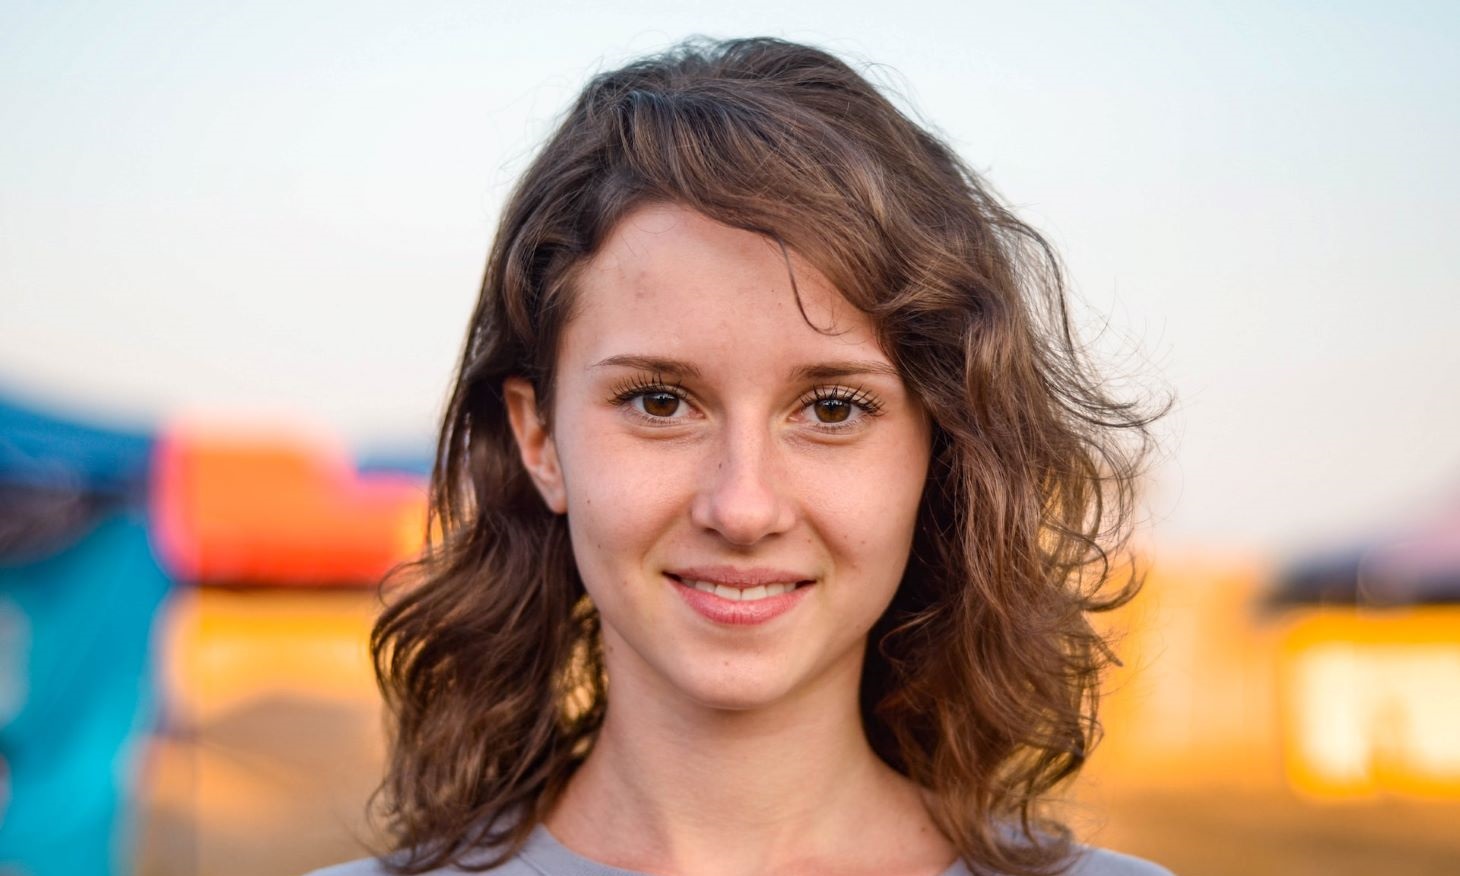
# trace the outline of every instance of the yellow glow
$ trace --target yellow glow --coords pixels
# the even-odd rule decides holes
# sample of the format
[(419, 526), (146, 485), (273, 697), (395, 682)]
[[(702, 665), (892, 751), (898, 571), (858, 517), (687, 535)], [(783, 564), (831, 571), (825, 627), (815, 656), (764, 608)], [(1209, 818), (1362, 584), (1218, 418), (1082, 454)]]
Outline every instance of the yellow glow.
[(1428, 607), (1382, 613), (1328, 610), (1308, 616), (1293, 627), (1283, 649), (1284, 743), (1289, 780), (1299, 789), (1312, 795), (1349, 797), (1391, 792), (1425, 796), (1460, 797), (1460, 608)]

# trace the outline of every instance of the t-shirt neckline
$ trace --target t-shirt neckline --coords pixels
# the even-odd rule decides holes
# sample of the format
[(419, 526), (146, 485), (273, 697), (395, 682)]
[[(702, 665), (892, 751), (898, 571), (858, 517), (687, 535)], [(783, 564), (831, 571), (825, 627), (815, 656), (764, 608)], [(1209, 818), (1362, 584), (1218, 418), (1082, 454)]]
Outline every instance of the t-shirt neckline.
[[(648, 876), (644, 873), (614, 867), (583, 857), (565, 846), (549, 831), (543, 823), (539, 822), (530, 834), (521, 852), (522, 859), (545, 876)], [(955, 861), (938, 876), (967, 876), (969, 872), (960, 859)]]

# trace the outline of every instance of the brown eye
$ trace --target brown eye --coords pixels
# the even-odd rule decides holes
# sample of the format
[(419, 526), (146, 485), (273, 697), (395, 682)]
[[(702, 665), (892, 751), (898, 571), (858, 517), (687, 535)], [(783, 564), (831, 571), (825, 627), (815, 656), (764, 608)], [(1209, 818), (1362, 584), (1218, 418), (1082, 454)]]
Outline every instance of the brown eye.
[(821, 399), (814, 403), (817, 410), (818, 420), (823, 423), (837, 423), (845, 421), (851, 412), (851, 404), (846, 400), (831, 398), (833, 399)]
[(644, 411), (652, 416), (667, 418), (672, 417), (679, 405), (680, 399), (671, 393), (661, 392), (652, 392), (642, 395)]

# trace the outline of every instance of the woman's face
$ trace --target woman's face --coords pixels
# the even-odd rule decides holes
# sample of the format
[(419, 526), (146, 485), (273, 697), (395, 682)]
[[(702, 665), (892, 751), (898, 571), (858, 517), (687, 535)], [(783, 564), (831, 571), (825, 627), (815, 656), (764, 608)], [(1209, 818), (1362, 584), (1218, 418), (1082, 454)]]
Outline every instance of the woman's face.
[(623, 220), (578, 277), (576, 310), (560, 340), (551, 436), (532, 417), (532, 389), (516, 378), (505, 385), (522, 456), (550, 507), (566, 513), (575, 559), (588, 592), (600, 612), (608, 670), (615, 691), (629, 685), (719, 708), (746, 709), (769, 705), (827, 679), (857, 679), (867, 632), (891, 601), (907, 562), (930, 454), (929, 423), (876, 341), (870, 319), (850, 305), (817, 270), (791, 254), (806, 318), (831, 334), (822, 334), (802, 319), (779, 247), (761, 236), (725, 226), (687, 208), (660, 204), (641, 207)]

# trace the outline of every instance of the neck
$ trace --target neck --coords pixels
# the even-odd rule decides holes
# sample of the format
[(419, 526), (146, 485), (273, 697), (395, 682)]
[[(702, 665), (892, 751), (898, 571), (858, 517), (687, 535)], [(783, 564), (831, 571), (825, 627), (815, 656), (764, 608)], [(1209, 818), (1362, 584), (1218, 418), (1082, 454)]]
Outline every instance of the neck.
[(920, 807), (913, 787), (874, 754), (862, 728), (858, 699), (862, 660), (860, 652), (779, 701), (755, 709), (726, 710), (688, 701), (645, 671), (615, 672), (610, 660), (611, 702), (594, 747), (545, 823), (555, 836), (578, 853), (624, 869), (654, 872), (708, 872), (706, 861), (727, 872), (770, 872), (798, 869), (796, 861), (824, 860), (845, 854), (886, 811), (889, 798)]

